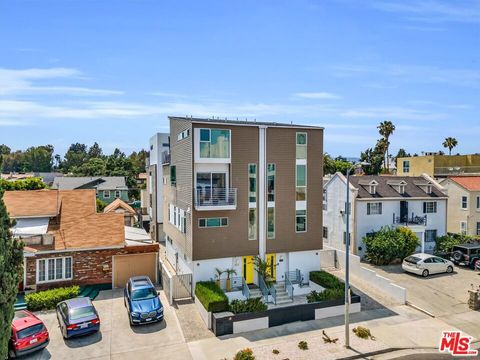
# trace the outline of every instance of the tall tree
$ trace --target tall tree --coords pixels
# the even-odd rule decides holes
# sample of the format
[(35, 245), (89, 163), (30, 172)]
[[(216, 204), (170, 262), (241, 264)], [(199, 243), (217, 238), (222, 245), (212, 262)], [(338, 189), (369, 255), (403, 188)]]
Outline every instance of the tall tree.
[(395, 129), (395, 125), (390, 121), (382, 121), (378, 127), (377, 127), (381, 136), (383, 137), (385, 146), (384, 163), (384, 167), (388, 172), (388, 165), (387, 165), (389, 154), (389, 146), (390, 144), (389, 139), (390, 137), (393, 133)]
[(8, 215), (3, 199), (3, 190), (0, 190), (0, 286), (0, 359), (6, 359), (8, 355), (8, 345), (11, 334), (11, 324), (14, 314), (14, 306), (19, 283), (22, 277), (23, 253), (23, 246), (21, 242), (13, 238), (10, 229), (14, 225)]
[(94, 158), (101, 158), (103, 157), (103, 153), (102, 149), (96, 141), (89, 149), (88, 152), (88, 157), (89, 159)]
[(451, 137), (447, 137), (443, 143), (443, 145), (444, 147), (449, 149), (449, 155), (451, 155), (452, 149), (458, 145), (458, 141), (455, 138)]
[(135, 175), (137, 175), (146, 171), (146, 160), (148, 156), (148, 152), (143, 149), (138, 152), (133, 152), (129, 155), (129, 159), (131, 160), (133, 168)]
[(76, 176), (91, 176), (89, 177), (98, 176), (105, 176), (107, 172), (106, 167), (106, 161), (101, 158), (94, 158), (89, 159), (80, 166), (71, 168), (71, 172)]
[(384, 149), (379, 145), (380, 139), (375, 148), (369, 148), (362, 152), (361, 151), (360, 160), (371, 164), (363, 168), (364, 172), (368, 175), (377, 175), (381, 172), (382, 168), (382, 164), (384, 160)]
[(62, 163), (62, 168), (65, 173), (67, 173), (74, 167), (78, 167), (82, 165), (86, 161), (88, 157), (87, 150), (87, 145), (79, 143), (74, 143), (76, 144), (71, 144), (64, 157), (64, 161)]

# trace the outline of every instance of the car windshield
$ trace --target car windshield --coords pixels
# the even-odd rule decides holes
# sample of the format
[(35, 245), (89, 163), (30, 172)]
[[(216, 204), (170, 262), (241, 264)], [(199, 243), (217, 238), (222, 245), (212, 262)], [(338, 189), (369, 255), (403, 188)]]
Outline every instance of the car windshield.
[(95, 310), (93, 306), (87, 306), (85, 307), (77, 308), (70, 310), (69, 314), (71, 320), (76, 320), (78, 319), (95, 315)]
[(157, 293), (155, 289), (153, 288), (141, 288), (143, 289), (138, 289), (133, 291), (132, 294), (132, 300), (144, 300), (151, 299), (157, 297)]
[(421, 261), (421, 258), (413, 256), (409, 256), (403, 260), (409, 263), (416, 264)]
[(44, 330), (44, 325), (42, 324), (37, 324), (21, 330), (17, 332), (17, 338), (19, 339), (23, 339), (38, 333)]

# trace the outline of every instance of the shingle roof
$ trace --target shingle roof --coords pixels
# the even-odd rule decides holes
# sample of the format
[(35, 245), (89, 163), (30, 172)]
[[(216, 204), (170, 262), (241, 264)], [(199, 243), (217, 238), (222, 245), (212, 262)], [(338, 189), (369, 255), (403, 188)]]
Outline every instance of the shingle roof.
[(456, 176), (454, 177), (449, 177), (450, 179), (466, 189), (470, 191), (480, 191), (480, 176)]
[(120, 176), (104, 177), (74, 177), (67, 176), (63, 177), (55, 177), (52, 187), (54, 189), (66, 190), (70, 190), (84, 188), (94, 188), (100, 190), (127, 190), (128, 188), (126, 185), (125, 178)]
[(134, 209), (132, 207), (122, 200), (118, 198), (111, 203), (105, 207), (104, 212), (105, 213), (113, 212), (119, 208), (123, 208), (126, 211), (130, 213), (135, 215), (136, 213)]
[[(120, 247), (125, 245), (124, 220), (123, 214), (115, 213), (96, 213), (96, 193), (94, 189), (83, 189), (81, 190), (67, 190), (9, 191), (4, 194), (5, 203), (10, 214), (17, 214), (17, 217), (27, 217), (36, 214), (51, 217), (48, 233), (54, 235), (54, 242), (52, 246), (38, 245), (28, 245), (38, 250), (57, 250), (91, 248)], [(47, 214), (45, 209), (57, 209), (57, 198), (59, 203), (58, 213)], [(28, 213), (25, 209), (30, 209)]]
[(175, 116), (169, 116), (169, 119), (188, 121), (199, 123), (211, 123), (224, 124), (239, 125), (260, 126), (258, 125), (272, 126), (285, 127), (300, 128), (323, 129), (323, 127), (308, 125), (291, 124), (283, 123), (271, 122), (251, 121), (222, 119), (216, 118), (218, 119), (212, 118), (202, 118)]
[[(391, 176), (369, 175), (363, 176), (354, 176), (350, 177), (351, 184), (358, 189), (358, 198), (413, 198), (417, 197), (446, 198), (447, 196), (432, 182), (432, 193), (428, 194), (422, 187), (423, 184), (427, 185), (428, 181), (423, 177)], [(378, 184), (376, 187), (376, 194), (369, 194), (369, 183), (374, 179)], [(395, 185), (399, 184), (403, 181), (406, 183), (405, 188), (405, 193), (401, 194), (395, 189)]]

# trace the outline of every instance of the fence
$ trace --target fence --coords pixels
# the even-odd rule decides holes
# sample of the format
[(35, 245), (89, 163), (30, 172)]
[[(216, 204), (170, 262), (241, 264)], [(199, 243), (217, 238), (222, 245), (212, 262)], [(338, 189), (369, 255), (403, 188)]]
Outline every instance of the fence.
[(189, 298), (192, 298), (192, 274), (171, 274), (168, 270), (166, 265), (160, 259), (161, 269), (161, 282), (167, 298), (170, 304), (177, 300)]

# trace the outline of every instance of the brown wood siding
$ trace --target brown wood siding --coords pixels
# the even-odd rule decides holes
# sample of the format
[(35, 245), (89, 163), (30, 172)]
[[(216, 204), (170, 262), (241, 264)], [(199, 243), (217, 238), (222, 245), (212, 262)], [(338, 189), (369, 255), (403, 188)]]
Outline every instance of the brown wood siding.
[[(322, 231), (323, 173), (323, 130), (319, 129), (311, 130), (269, 127), (267, 131), (267, 164), (272, 163), (276, 164), (275, 193), (275, 239), (267, 239), (267, 253), (314, 250), (322, 248)], [(295, 233), (295, 195), (296, 147), (296, 132), (307, 132), (307, 233)]]
[[(193, 260), (197, 260), (252, 255), (258, 254), (258, 234), (256, 240), (248, 240), (248, 163), (257, 163), (257, 199), (258, 197), (258, 151), (259, 131), (257, 127), (228, 126), (201, 124), (194, 124), (194, 128), (223, 128), (231, 130), (231, 156), (230, 179), (231, 187), (237, 188), (237, 209), (222, 211), (193, 211), (193, 226), (194, 230), (193, 241)], [(228, 217), (229, 221), (228, 227), (212, 228), (198, 228), (198, 218)], [(258, 215), (257, 217), (257, 232), (258, 230)]]

